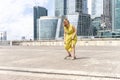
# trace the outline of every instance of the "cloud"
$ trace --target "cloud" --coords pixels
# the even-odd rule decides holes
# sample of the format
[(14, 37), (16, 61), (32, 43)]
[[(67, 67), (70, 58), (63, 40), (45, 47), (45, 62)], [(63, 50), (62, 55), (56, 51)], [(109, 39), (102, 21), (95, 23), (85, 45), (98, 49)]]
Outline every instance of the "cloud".
[(28, 38), (28, 39), (31, 38), (32, 38), (33, 34), (33, 6), (38, 5), (45, 7), (46, 7), (46, 6), (48, 2), (48, 0), (36, 0), (38, 1), (34, 0), (0, 0), (0, 31), (7, 31), (7, 36), (8, 40), (14, 40), (18, 39), (20, 40), (22, 36), (24, 36)]

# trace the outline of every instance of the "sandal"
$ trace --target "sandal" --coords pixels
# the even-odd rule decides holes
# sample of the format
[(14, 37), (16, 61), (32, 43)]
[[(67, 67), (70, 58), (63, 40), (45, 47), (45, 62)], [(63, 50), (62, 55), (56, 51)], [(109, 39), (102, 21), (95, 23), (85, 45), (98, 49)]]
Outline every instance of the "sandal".
[(70, 58), (72, 56), (66, 56), (64, 59)]
[(75, 57), (71, 57), (71, 60), (75, 60), (77, 58)]

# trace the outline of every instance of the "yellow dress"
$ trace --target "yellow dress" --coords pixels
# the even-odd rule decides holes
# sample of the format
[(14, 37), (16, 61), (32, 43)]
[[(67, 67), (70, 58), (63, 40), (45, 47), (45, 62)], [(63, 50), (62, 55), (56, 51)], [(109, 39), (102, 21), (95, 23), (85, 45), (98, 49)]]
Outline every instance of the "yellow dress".
[(76, 34), (73, 40), (72, 37), (72, 36), (74, 33), (73, 25), (70, 24), (70, 26), (68, 28), (64, 27), (64, 30), (66, 34), (65, 38), (65, 42), (64, 46), (67, 51), (71, 52), (72, 51), (72, 47), (75, 46), (75, 45), (77, 41), (77, 36)]

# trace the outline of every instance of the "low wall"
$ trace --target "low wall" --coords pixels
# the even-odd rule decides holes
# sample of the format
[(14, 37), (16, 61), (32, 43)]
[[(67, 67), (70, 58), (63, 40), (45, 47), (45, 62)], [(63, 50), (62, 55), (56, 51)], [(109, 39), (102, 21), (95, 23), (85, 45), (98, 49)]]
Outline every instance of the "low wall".
[[(78, 40), (76, 45), (79, 46), (120, 46), (120, 39), (99, 39), (95, 40), (91, 39), (83, 39), (85, 40), (81, 39), (83, 40)], [(14, 42), (13, 40), (13, 45), (17, 45), (16, 44), (18, 45), (25, 46), (63, 46), (64, 44), (65, 43), (61, 40), (62, 41), (58, 41), (54, 40), (55, 41), (18, 41)]]
[(0, 41), (0, 46), (11, 46), (12, 45), (12, 41)]

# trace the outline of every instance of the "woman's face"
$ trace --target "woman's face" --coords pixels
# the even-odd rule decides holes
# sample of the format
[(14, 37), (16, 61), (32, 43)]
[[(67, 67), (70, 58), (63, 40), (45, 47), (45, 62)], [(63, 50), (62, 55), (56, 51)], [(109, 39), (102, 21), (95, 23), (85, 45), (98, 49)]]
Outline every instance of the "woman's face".
[(70, 23), (66, 20), (64, 20), (64, 26), (66, 26), (66, 28), (69, 24)]

